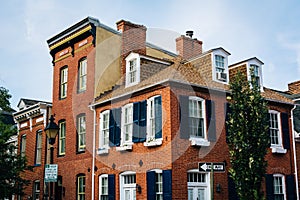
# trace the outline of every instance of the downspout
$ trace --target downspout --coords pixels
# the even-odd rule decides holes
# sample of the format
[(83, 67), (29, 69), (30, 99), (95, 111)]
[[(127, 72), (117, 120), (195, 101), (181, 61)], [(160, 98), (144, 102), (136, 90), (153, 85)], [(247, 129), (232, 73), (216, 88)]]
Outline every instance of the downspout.
[(293, 112), (296, 108), (296, 106), (295, 104), (291, 111), (291, 116), (292, 126), (292, 130), (293, 146), (294, 158), (295, 174), (295, 178), (296, 190), (296, 194), (298, 200), (299, 198), (298, 182), (298, 176), (297, 165), (297, 161), (296, 157), (297, 157), (296, 153), (295, 140), (294, 122), (293, 116)]
[(96, 126), (96, 111), (94, 107), (95, 106), (91, 106), (90, 108), (93, 112), (94, 115), (93, 116), (94, 120), (93, 121), (94, 126), (93, 127), (93, 142), (92, 153), (93, 151), (92, 156), (92, 168), (91, 166), (92, 172), (92, 189), (91, 200), (94, 200), (95, 192), (95, 166), (94, 168), (95, 164), (95, 142)]

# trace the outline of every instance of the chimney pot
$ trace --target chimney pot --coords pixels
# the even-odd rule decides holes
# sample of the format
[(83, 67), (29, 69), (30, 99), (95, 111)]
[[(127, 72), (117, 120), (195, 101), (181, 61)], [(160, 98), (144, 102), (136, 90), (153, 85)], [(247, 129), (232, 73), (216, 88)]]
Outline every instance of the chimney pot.
[(191, 39), (193, 35), (193, 31), (186, 31), (186, 36), (190, 37)]

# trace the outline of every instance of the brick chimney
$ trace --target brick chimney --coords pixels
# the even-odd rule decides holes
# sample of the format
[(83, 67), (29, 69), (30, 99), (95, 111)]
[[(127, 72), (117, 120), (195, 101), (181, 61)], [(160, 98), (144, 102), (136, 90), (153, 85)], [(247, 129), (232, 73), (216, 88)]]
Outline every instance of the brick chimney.
[(131, 23), (131, 22), (123, 20), (121, 20), (116, 23), (117, 27), (117, 30), (121, 32), (122, 34), (122, 51), (121, 49), (122, 57), (122, 68), (121, 70), (122, 74), (125, 74), (126, 66), (125, 58), (132, 52), (134, 52), (140, 54), (146, 55), (146, 32), (147, 28), (145, 26)]
[(299, 81), (293, 82), (288, 84), (288, 92), (291, 94), (300, 94), (300, 79)]
[(186, 36), (182, 35), (178, 38), (176, 40), (176, 49), (179, 55), (183, 57), (185, 59), (189, 59), (196, 56), (201, 54), (202, 52), (202, 41), (200, 41), (195, 38), (194, 39), (192, 38), (193, 34), (193, 31), (186, 31)]

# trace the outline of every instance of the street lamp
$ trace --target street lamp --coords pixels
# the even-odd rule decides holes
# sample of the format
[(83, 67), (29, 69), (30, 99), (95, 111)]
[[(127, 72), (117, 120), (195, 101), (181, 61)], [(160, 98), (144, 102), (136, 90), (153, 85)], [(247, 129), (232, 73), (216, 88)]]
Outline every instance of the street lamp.
[[(51, 146), (50, 147), (50, 164), (53, 164), (54, 149), (53, 145), (55, 142), (56, 135), (57, 135), (59, 130), (59, 126), (54, 122), (54, 117), (55, 116), (51, 115), (49, 121), (50, 121), (44, 130), (48, 138), (48, 141)], [(53, 199), (53, 184), (51, 181), (50, 186), (50, 199)]]

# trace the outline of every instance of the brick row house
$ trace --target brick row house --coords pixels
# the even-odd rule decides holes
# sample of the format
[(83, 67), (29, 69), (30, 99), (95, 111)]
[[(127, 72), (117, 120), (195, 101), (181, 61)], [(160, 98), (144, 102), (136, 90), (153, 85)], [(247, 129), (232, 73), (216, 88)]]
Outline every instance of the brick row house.
[(48, 119), (51, 112), (52, 103), (48, 102), (22, 98), (19, 102), (17, 106), (19, 110), (13, 114), (14, 119), (17, 124), (18, 130), (18, 151), (22, 156), (26, 156), (28, 165), (33, 167), (32, 171), (28, 170), (23, 174), (24, 178), (30, 181), (30, 185), (25, 188), (25, 194), (22, 198), (20, 197), (17, 199), (38, 199), (42, 197), (43, 191), (45, 187), (44, 181), (44, 165), (49, 162), (49, 153), (47, 152), (48, 146), (47, 139), (44, 130), (47, 124)]
[[(190, 199), (236, 199), (234, 187), (228, 173), (230, 163), (226, 135), (225, 121), (227, 110), (230, 80), (239, 70), (250, 79), (250, 70), (254, 69), (256, 82), (261, 88), (262, 95), (268, 102), (270, 121), (270, 133), (271, 145), (267, 154), (268, 166), (263, 188), (268, 199), (297, 199), (296, 185), (295, 144), (293, 140), (291, 114), (294, 105), (293, 101), (280, 93), (264, 87), (262, 74), (263, 62), (255, 57), (230, 65), (228, 63), (229, 52), (221, 47), (203, 51), (202, 42), (192, 37), (194, 32), (190, 31), (176, 39), (176, 48), (178, 55), (146, 42), (147, 27), (122, 20), (117, 23), (117, 30), (107, 27), (96, 19), (89, 17), (47, 40), (53, 60), (53, 88), (52, 111), (60, 128), (55, 145), (54, 163), (58, 163), (59, 184), (56, 184), (55, 195), (56, 199), (129, 199)], [(220, 163), (222, 170), (214, 172), (209, 171), (207, 163)], [(40, 198), (42, 198), (43, 188), (41, 190)], [(38, 179), (43, 182), (43, 176)], [(28, 189), (27, 194), (32, 194)]]

